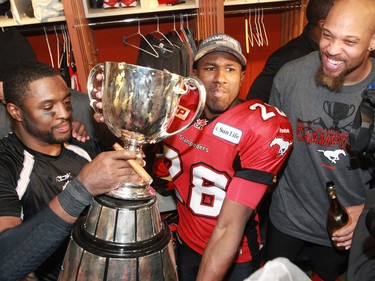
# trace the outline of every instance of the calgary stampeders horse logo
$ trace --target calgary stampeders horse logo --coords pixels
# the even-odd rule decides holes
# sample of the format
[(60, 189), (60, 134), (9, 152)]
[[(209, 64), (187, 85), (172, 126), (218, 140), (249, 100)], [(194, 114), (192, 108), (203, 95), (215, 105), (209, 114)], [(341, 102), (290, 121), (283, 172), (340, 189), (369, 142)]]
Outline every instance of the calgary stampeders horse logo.
[(280, 137), (275, 137), (272, 141), (269, 146), (272, 147), (275, 145), (279, 145), (278, 156), (283, 156), (291, 145), (293, 144), (293, 142), (287, 141)]

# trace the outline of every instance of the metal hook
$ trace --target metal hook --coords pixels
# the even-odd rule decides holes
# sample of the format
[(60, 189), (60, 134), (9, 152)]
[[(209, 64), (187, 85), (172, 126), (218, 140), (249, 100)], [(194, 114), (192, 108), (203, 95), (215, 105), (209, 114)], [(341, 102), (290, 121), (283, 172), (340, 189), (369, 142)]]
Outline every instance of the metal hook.
[(160, 32), (159, 26), (160, 28), (159, 23), (159, 18), (156, 14), (155, 16), (157, 21), (157, 32)]

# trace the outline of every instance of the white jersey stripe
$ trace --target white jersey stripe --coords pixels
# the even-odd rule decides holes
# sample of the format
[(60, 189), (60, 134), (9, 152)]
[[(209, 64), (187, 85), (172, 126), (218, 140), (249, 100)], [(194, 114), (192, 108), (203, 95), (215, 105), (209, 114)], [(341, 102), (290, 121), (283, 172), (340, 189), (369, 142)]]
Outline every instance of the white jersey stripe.
[(83, 158), (85, 158), (89, 163), (92, 160), (89, 154), (83, 149), (75, 145), (67, 144), (68, 143), (64, 144), (65, 148), (70, 150), (74, 152)]
[(25, 157), (23, 163), (23, 168), (20, 174), (20, 177), (17, 184), (16, 190), (19, 197), (19, 200), (21, 200), (27, 188), (30, 181), (30, 176), (33, 169), (35, 160), (34, 161), (34, 156), (25, 150), (24, 149), (24, 153)]

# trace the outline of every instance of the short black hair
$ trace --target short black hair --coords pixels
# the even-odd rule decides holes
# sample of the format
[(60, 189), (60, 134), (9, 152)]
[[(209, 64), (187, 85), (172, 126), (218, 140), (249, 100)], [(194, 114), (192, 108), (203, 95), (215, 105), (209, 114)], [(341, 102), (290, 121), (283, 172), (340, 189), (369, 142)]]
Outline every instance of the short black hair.
[(334, 0), (309, 0), (306, 10), (306, 17), (309, 24), (316, 26), (318, 26), (320, 20), (325, 20), (332, 6), (333, 6)]
[(30, 84), (35, 81), (39, 80), (46, 77), (53, 77), (61, 75), (57, 70), (46, 64), (36, 61), (30, 61), (23, 64), (14, 65), (14, 67), (10, 68), (7, 74), (4, 78), (3, 85), (4, 97), (6, 102), (12, 103), (20, 107), (22, 107), (24, 99), (27, 98), (30, 90)]

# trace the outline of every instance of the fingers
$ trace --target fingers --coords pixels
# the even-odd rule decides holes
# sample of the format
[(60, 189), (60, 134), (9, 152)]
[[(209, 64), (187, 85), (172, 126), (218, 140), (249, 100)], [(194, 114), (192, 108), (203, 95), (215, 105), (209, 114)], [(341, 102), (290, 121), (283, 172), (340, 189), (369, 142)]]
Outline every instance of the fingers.
[(92, 98), (90, 102), (90, 105), (94, 110), (95, 111), (94, 116), (95, 121), (99, 123), (103, 123), (105, 121), (102, 113), (103, 105), (101, 101), (102, 97), (102, 92), (98, 91), (99, 90), (94, 89), (91, 93)]
[(95, 121), (99, 123), (104, 123), (105, 121), (104, 117), (101, 113), (97, 112), (95, 112), (94, 117)]
[(355, 227), (355, 224), (352, 223), (335, 232), (332, 236), (332, 240), (337, 247), (343, 248), (346, 250), (350, 249), (352, 241), (354, 231)]
[[(128, 163), (133, 169), (145, 182), (150, 183), (152, 182), (152, 178), (143, 167), (143, 164), (142, 166), (136, 161), (132, 159), (128, 159), (127, 161)], [(116, 142), (113, 146), (113, 148), (117, 151), (125, 151), (123, 147), (117, 143)]]
[(103, 74), (102, 73), (98, 73), (96, 76), (96, 80), (100, 82), (103, 81)]
[(76, 120), (73, 120), (72, 123), (72, 136), (79, 141), (84, 142), (90, 139), (90, 137), (86, 129), (86, 126), (82, 123)]
[[(121, 184), (125, 182), (131, 182), (140, 183), (141, 181), (140, 177), (134, 171), (126, 160), (131, 159), (136, 159), (136, 153), (129, 151), (109, 151), (101, 153), (83, 168), (77, 177), (77, 178), (87, 189), (91, 194), (96, 195), (103, 194), (116, 188)], [(135, 161), (142, 163), (143, 159), (140, 159)]]

